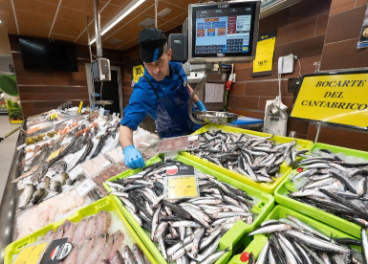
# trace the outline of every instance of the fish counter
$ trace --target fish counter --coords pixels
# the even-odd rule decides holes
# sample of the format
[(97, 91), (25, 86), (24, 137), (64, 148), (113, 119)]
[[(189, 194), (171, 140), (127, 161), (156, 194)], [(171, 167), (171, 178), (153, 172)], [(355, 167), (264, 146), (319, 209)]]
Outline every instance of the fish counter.
[[(119, 141), (119, 117), (112, 115), (102, 115), (97, 111), (78, 113), (78, 108), (59, 108), (28, 119), (23, 123), (7, 184), (0, 210), (0, 237), (3, 263), (12, 264), (35, 243), (64, 239), (71, 249), (68, 256), (58, 263), (102, 263), (106, 264), (139, 263), (286, 263), (367, 263), (368, 242), (366, 229), (368, 225), (367, 195), (368, 153), (304, 140), (278, 136), (226, 126), (206, 125), (187, 138), (159, 140), (157, 136), (141, 129), (134, 132), (134, 145), (144, 154), (145, 169), (131, 170), (126, 167)], [(181, 185), (171, 185), (176, 179)], [(168, 152), (181, 149), (181, 153)]]

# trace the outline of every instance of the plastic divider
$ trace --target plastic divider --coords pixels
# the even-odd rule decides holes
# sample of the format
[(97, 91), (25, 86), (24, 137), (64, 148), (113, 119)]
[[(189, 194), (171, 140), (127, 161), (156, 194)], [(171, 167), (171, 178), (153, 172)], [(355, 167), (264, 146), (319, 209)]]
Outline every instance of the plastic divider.
[[(257, 214), (252, 224), (249, 225), (239, 220), (221, 239), (219, 245), (219, 249), (222, 250), (228, 248), (230, 251), (223, 255), (220, 259), (216, 261), (216, 264), (224, 264), (228, 262), (235, 251), (240, 247), (238, 242), (244, 234), (250, 232), (256, 228), (274, 207), (274, 200), (273, 196), (240, 182), (233, 178), (223, 174), (222, 173), (209, 168), (202, 164), (199, 164), (183, 156), (179, 155), (176, 160), (192, 166), (202, 172), (214, 176), (219, 180), (231, 184), (231, 185), (247, 192), (247, 194), (259, 200), (256, 205), (252, 209), (253, 213)], [(159, 263), (167, 263), (157, 248), (155, 244), (151, 241), (149, 232), (140, 227), (136, 221), (120, 201), (119, 208), (145, 244)], [(128, 177), (137, 173), (142, 170), (129, 170), (107, 181), (114, 181), (114, 180)], [(107, 191), (111, 193), (111, 190), (105, 183), (104, 185)], [(121, 200), (117, 197), (113, 197), (118, 201)]]
[[(277, 188), (274, 195), (275, 199), (277, 203), (281, 204), (307, 215), (320, 221), (326, 224), (334, 227), (338, 229), (346, 232), (351, 235), (355, 237), (360, 237), (360, 226), (318, 208), (302, 203), (287, 196), (289, 192), (288, 190), (296, 190), (293, 188), (294, 184), (290, 182), (291, 178), (294, 173), (292, 173), (287, 176)], [(317, 143), (312, 147), (311, 152), (320, 149), (328, 149), (336, 153), (343, 153), (346, 155), (358, 157), (363, 158), (368, 160), (368, 152), (345, 148), (340, 147), (326, 144)]]
[[(120, 202), (116, 202), (116, 198), (111, 195), (106, 197), (79, 210), (73, 214), (66, 218), (75, 223), (76, 223), (83, 219), (84, 217), (97, 214), (100, 211), (106, 211), (113, 212), (117, 216), (121, 223), (126, 233), (123, 233), (130, 237), (139, 247), (145, 255), (150, 262), (150, 263), (154, 264), (158, 263), (154, 258), (128, 222), (120, 210)], [(53, 223), (35, 232), (30, 235), (23, 238), (8, 245), (5, 250), (5, 260), (4, 264), (11, 264), (13, 261), (13, 257), (20, 252), (23, 247), (29, 244), (36, 242), (38, 238), (44, 235), (51, 230), (56, 230), (60, 225), (64, 223), (65, 219), (58, 221)]]
[[(291, 172), (292, 168), (287, 166), (285, 162), (281, 165), (279, 174), (283, 175), (277, 179), (272, 183), (258, 183), (245, 176), (215, 164), (205, 159), (192, 155), (188, 152), (181, 152), (181, 156), (182, 155), (201, 164), (218, 171), (231, 177), (239, 181), (249, 185), (263, 191), (267, 193), (273, 194), (276, 188), (289, 173)], [(268, 137), (272, 135), (269, 134), (238, 128), (227, 126), (210, 124), (205, 126), (201, 128), (192, 134), (201, 134), (208, 131), (212, 129), (221, 130), (225, 132), (238, 133), (243, 133), (261, 137)], [(291, 142), (295, 140), (297, 145), (299, 146), (298, 150), (306, 149), (308, 150), (312, 148), (313, 142), (311, 141), (286, 137), (278, 136), (273, 136), (271, 140), (277, 143), (282, 144)]]

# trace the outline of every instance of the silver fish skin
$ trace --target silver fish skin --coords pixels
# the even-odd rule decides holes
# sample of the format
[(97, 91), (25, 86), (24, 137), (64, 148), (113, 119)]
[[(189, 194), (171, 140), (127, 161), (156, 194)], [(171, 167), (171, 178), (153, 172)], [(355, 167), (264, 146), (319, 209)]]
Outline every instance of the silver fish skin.
[(289, 225), (285, 224), (277, 224), (275, 225), (271, 225), (263, 227), (260, 228), (252, 232), (248, 233), (249, 236), (252, 236), (258, 234), (271, 233), (275, 232), (279, 232), (289, 230), (293, 228)]
[(322, 258), (325, 263), (326, 264), (332, 264), (331, 260), (327, 252), (322, 252), (321, 254)]
[(342, 247), (327, 241), (307, 235), (297, 231), (292, 230), (288, 230), (284, 232), (286, 236), (289, 236), (298, 241), (309, 246), (309, 247), (314, 248), (320, 250), (324, 250), (329, 252), (340, 253), (349, 253), (350, 251), (349, 249)]
[(156, 210), (153, 216), (152, 222), (151, 239), (152, 240), (154, 240), (154, 236), (158, 225), (158, 220), (159, 214), (161, 210), (161, 204)]
[(197, 258), (199, 247), (199, 243), (201, 239), (205, 232), (205, 229), (199, 229), (201, 230), (197, 232), (194, 236), (192, 248), (192, 253), (195, 258)]
[(306, 264), (313, 264), (312, 260), (310, 258), (307, 253), (299, 244), (300, 243), (298, 243), (294, 241), (294, 244), (299, 251), (300, 252), (301, 252), (303, 258), (306, 262)]
[(284, 243), (283, 240), (278, 240), (279, 243), (282, 249), (285, 254), (286, 259), (288, 264), (298, 264), (297, 260), (295, 259), (294, 255)]
[(361, 231), (362, 248), (362, 252), (363, 260), (364, 264), (368, 263), (368, 243), (367, 228), (362, 228)]
[(277, 264), (273, 255), (272, 250), (268, 250), (268, 263), (271, 264)]
[(158, 237), (159, 248), (163, 256), (167, 261), (168, 259), (167, 251), (166, 249), (163, 236), (159, 236), (161, 237)]
[(306, 224), (295, 217), (291, 216), (292, 215), (287, 215), (288, 219), (289, 219), (297, 225), (301, 227), (304, 231), (314, 234), (314, 235), (327, 241), (331, 241), (331, 239), (309, 225)]
[(293, 182), (301, 178), (305, 177), (309, 177), (315, 174), (316, 172), (317, 174), (318, 169), (312, 169), (308, 170), (304, 170), (303, 172), (301, 172), (294, 177), (289, 181)]
[(218, 252), (215, 253), (211, 255), (201, 262), (201, 264), (211, 264), (215, 262), (217, 260), (224, 254), (230, 250), (226, 249), (225, 250)]
[[(302, 260), (299, 256), (296, 250), (290, 241), (285, 238), (280, 232), (278, 235), (280, 244), (283, 248), (284, 250), (283, 244), (292, 255), (294, 259), (296, 262), (301, 263), (302, 263)], [(290, 259), (292, 259), (291, 257)]]
[(256, 264), (266, 264), (267, 262), (268, 253), (269, 249), (269, 241), (267, 240), (259, 256), (258, 257)]

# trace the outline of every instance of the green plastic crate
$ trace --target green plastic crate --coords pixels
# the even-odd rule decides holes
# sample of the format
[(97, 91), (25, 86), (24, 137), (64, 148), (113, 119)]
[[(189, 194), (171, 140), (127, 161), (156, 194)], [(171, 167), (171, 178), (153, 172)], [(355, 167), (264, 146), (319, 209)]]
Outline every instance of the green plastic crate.
[[(323, 233), (328, 236), (332, 236), (335, 238), (356, 238), (350, 235), (340, 231), (334, 228), (322, 223), (311, 218), (286, 207), (279, 205), (277, 205), (267, 217), (264, 221), (275, 219), (286, 218), (286, 215), (290, 215), (296, 217), (302, 221), (314, 227)], [(243, 252), (253, 253), (256, 259), (257, 259), (267, 240), (267, 236), (260, 234), (253, 237), (248, 236), (244, 236), (241, 240), (242, 245), (245, 250)], [(245, 264), (249, 262), (243, 262), (240, 260), (241, 254), (237, 254), (230, 260), (229, 264)], [(359, 251), (362, 249), (358, 246), (352, 246)]]
[[(336, 216), (330, 213), (324, 211), (315, 207), (305, 204), (286, 196), (290, 192), (287, 190), (294, 190), (294, 183), (291, 183), (290, 181), (294, 172), (287, 176), (276, 190), (274, 196), (277, 203), (284, 205), (297, 211), (301, 212), (322, 222), (338, 229), (346, 232), (351, 235), (356, 237), (360, 237), (360, 226), (344, 219)], [(312, 147), (311, 152), (320, 149), (328, 149), (336, 153), (343, 153), (350, 156), (360, 157), (368, 160), (368, 152), (350, 149), (326, 144), (317, 143)]]
[[(239, 220), (221, 239), (219, 245), (220, 250), (228, 248), (230, 251), (222, 256), (215, 264), (223, 264), (228, 262), (234, 252), (238, 250), (240, 246), (238, 242), (241, 237), (246, 233), (250, 232), (256, 228), (274, 207), (274, 200), (272, 196), (238, 181), (219, 172), (197, 163), (183, 156), (179, 155), (176, 160), (192, 166), (203, 172), (214, 176), (221, 181), (231, 184), (231, 185), (247, 192), (251, 196), (259, 199), (258, 203), (253, 207), (252, 212), (258, 214), (251, 225), (249, 225)], [(146, 231), (140, 227), (136, 221), (126, 208), (120, 203), (120, 208), (123, 213), (152, 254), (160, 264), (167, 263), (155, 245), (151, 240)], [(116, 177), (110, 179), (107, 181), (112, 181), (130, 176), (137, 173), (142, 170), (129, 170)], [(111, 188), (104, 183), (104, 186), (109, 193), (111, 192)], [(119, 201), (118, 197), (114, 198)]]
[[(181, 152), (182, 155), (191, 159), (197, 162), (222, 173), (235, 179), (239, 181), (247, 184), (258, 189), (268, 193), (273, 194), (275, 189), (290, 172), (291, 172), (292, 168), (287, 166), (285, 162), (281, 165), (280, 169), (280, 173), (282, 176), (272, 183), (258, 183), (245, 176), (215, 164), (205, 159), (192, 155), (188, 152)], [(227, 126), (217, 125), (211, 124), (203, 127), (195, 132), (193, 134), (200, 134), (210, 130), (211, 127), (217, 130), (221, 129), (225, 132), (238, 133), (243, 133), (263, 137), (268, 137), (272, 135), (269, 134)], [(306, 149), (308, 150), (312, 148), (314, 142), (310, 141), (279, 136), (275, 136), (271, 139), (274, 141), (281, 144), (291, 142), (297, 140), (297, 145), (299, 146), (299, 150)]]
[[(138, 236), (120, 210), (120, 203), (117, 203), (112, 195), (110, 195), (94, 203), (79, 210), (70, 216), (66, 218), (73, 222), (78, 222), (84, 218), (84, 217), (97, 214), (100, 211), (107, 211), (115, 213), (118, 218), (120, 219), (121, 223), (125, 230), (124, 234), (130, 237), (139, 247), (145, 255), (149, 261), (153, 264), (157, 264), (157, 262), (153, 257), (150, 252)], [(29, 244), (36, 242), (37, 238), (43, 236), (51, 230), (56, 230), (66, 219), (53, 223), (27, 236), (8, 245), (5, 250), (5, 260), (4, 264), (11, 264), (13, 260), (13, 256), (19, 254), (23, 247)]]

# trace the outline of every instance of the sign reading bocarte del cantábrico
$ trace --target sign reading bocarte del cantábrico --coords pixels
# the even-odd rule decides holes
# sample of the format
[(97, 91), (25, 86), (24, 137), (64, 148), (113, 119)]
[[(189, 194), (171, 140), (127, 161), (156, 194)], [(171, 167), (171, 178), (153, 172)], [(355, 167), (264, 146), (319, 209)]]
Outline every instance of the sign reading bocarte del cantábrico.
[(347, 74), (323, 75), (312, 75), (304, 76), (298, 95), (291, 114), (292, 117), (319, 121), (347, 125), (368, 129), (368, 73), (349, 73)]

